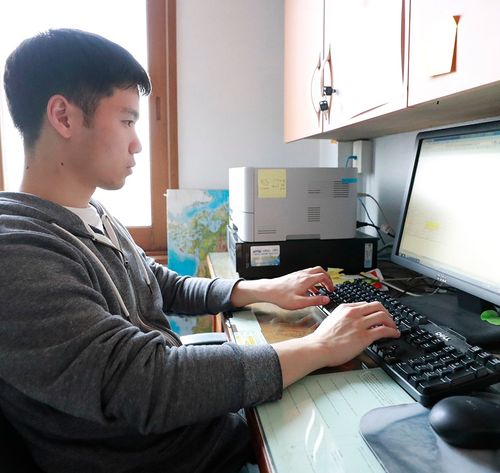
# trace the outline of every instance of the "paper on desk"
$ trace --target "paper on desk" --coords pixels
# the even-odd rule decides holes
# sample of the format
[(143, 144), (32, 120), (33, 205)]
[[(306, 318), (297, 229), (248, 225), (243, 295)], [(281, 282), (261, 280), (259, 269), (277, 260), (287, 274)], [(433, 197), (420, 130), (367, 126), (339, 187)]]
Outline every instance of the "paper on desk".
[(254, 314), (251, 310), (245, 310), (243, 311), (235, 312), (230, 322), (236, 343), (244, 345), (254, 345), (267, 344), (267, 342), (261, 331), (261, 328)]
[(369, 369), (308, 376), (285, 390), (282, 400), (259, 406), (256, 410), (269, 452), (276, 472), (297, 473), (341, 473), (360, 472), (383, 473), (384, 470), (359, 433), (359, 423), (362, 416), (367, 412), (377, 407), (416, 402), (380, 368)]
[(239, 331), (234, 333), (235, 340), (237, 344), (244, 345), (260, 345), (268, 343), (265, 338), (261, 332), (243, 332)]
[(244, 332), (261, 332), (260, 324), (254, 314), (251, 310), (244, 310), (242, 311), (234, 312), (232, 317), (230, 321), (233, 331)]

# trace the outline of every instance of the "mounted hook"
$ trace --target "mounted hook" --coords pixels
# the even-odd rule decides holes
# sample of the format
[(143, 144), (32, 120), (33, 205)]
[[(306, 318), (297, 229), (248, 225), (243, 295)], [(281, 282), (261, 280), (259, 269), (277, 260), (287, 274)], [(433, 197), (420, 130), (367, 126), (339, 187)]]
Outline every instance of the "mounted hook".
[(324, 86), (323, 89), (323, 95), (326, 96), (330, 96), (337, 93), (337, 90), (330, 86)]

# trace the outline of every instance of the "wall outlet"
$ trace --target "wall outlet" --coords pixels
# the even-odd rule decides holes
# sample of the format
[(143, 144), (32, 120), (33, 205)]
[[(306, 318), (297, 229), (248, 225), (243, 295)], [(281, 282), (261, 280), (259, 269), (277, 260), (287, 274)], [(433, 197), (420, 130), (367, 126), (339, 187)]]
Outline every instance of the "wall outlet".
[(353, 141), (338, 141), (338, 167), (353, 167), (353, 164), (347, 162), (347, 160), (353, 153)]
[(352, 154), (357, 157), (353, 162), (353, 167), (358, 167), (358, 174), (362, 173), (367, 174), (372, 172), (372, 140), (357, 140), (352, 143)]

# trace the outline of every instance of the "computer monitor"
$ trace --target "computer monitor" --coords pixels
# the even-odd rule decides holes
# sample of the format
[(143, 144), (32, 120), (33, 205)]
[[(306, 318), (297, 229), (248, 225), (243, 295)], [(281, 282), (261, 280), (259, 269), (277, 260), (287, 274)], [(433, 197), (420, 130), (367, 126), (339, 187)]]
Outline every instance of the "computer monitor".
[(500, 121), (456, 127), (419, 133), (416, 140), (415, 160), (404, 201), (391, 259), (400, 265), (437, 280), (456, 289), (460, 296), (458, 304), (466, 313), (468, 309), (474, 313), (495, 305), (500, 306), (500, 216), (498, 211), (500, 204)]

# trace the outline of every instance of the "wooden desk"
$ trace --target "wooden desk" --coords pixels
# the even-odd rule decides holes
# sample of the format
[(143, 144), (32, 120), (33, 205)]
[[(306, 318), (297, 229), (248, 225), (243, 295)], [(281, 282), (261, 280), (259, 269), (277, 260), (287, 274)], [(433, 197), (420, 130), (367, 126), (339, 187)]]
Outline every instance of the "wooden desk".
[[(263, 336), (268, 343), (274, 343), (304, 336), (314, 331), (324, 317), (321, 311), (315, 307), (292, 311), (283, 309), (270, 303), (257, 303), (247, 306), (244, 311), (236, 312), (228, 319), (224, 320), (223, 316), (219, 315), (216, 325), (219, 331), (226, 331), (232, 340), (234, 340), (234, 334), (237, 330), (238, 316), (249, 317), (253, 315), (258, 322)], [(227, 251), (218, 253), (210, 253), (207, 258), (209, 270), (211, 277), (219, 277), (229, 279), (234, 279), (239, 277), (232, 267)], [(364, 365), (373, 366), (373, 363), (369, 357), (362, 355), (356, 360), (347, 364), (341, 369), (355, 369), (360, 368)]]
[[(266, 303), (259, 303), (248, 306), (245, 311), (241, 311), (241, 314), (250, 317), (252, 313), (258, 321), (261, 330), (264, 337), (268, 343), (273, 343), (303, 336), (312, 332), (322, 320), (321, 312), (316, 308), (309, 308), (301, 310), (293, 311), (282, 309), (272, 304)], [(229, 279), (235, 279), (239, 276), (231, 266), (228, 253), (210, 253), (207, 258), (210, 273), (211, 277), (219, 277)], [(234, 341), (234, 332), (237, 331), (237, 316), (229, 318), (228, 320), (224, 321), (222, 316), (218, 316), (218, 321), (216, 324), (216, 331), (223, 331), (225, 326), (230, 329), (228, 334)]]
[[(324, 317), (320, 310), (315, 307), (292, 311), (282, 309), (272, 304), (266, 303), (259, 303), (251, 305), (240, 311), (235, 312), (227, 318), (219, 314), (217, 325), (220, 331), (224, 330), (232, 341), (237, 341), (238, 335), (243, 333), (248, 337), (248, 328), (254, 331), (252, 339), (257, 343), (262, 342), (273, 343), (306, 335), (312, 332)], [(262, 426), (254, 409), (247, 409), (247, 416), (252, 433), (255, 448), (261, 473), (280, 473), (273, 466), (272, 453), (269, 449)], [(228, 253), (210, 253), (207, 258), (211, 277), (217, 277), (233, 279), (238, 277), (230, 262)], [(322, 370), (317, 373), (324, 372), (359, 370), (367, 365), (373, 366), (371, 360), (364, 354), (334, 370)], [(258, 336), (255, 331), (261, 331), (263, 339)]]
[[(306, 335), (312, 332), (322, 320), (321, 312), (315, 308), (310, 308), (294, 311), (289, 311), (268, 303), (259, 303), (247, 306), (246, 311), (254, 315), (258, 321), (263, 334), (267, 342), (272, 343), (299, 337)], [(239, 277), (235, 270), (231, 266), (228, 253), (210, 253), (207, 258), (211, 278), (218, 277), (229, 279), (235, 279)], [(225, 325), (231, 328), (229, 335), (234, 340), (233, 334), (238, 324), (234, 321), (238, 318), (233, 318), (233, 325), (229, 319)], [(224, 330), (224, 322), (220, 315), (218, 325), (220, 331)]]
[[(481, 460), (471, 451), (463, 449), (454, 455), (450, 464), (449, 448), (429, 428), (425, 418), (418, 424), (412, 424), (412, 436), (407, 450), (394, 439), (407, 439), (409, 422), (415, 418), (415, 411), (422, 417), (422, 408), (401, 387), (380, 368), (364, 369), (364, 355), (338, 369), (313, 373), (285, 389), (281, 400), (262, 404), (246, 411), (261, 473), (347, 473), (356, 472), (385, 473), (384, 469), (361, 436), (359, 430), (368, 413), (376, 440), (374, 445), (384, 445), (392, 461), (384, 463), (398, 473), (407, 472), (407, 459), (414, 455), (418, 459), (419, 471), (450, 471), (448, 465), (474, 465), (473, 469), (466, 467), (463, 471), (490, 472), (496, 457), (487, 456), (488, 460)], [(271, 343), (309, 334), (322, 319), (322, 314), (316, 307), (297, 311), (287, 311), (270, 304), (253, 304), (240, 311), (235, 311), (228, 319), (221, 319), (221, 326), (236, 343)], [(238, 277), (231, 266), (228, 253), (213, 253), (208, 256), (212, 276), (231, 278)], [(392, 429), (388, 435), (385, 423), (389, 419), (389, 425), (400, 424), (403, 429), (396, 435)], [(410, 412), (394, 422), (394, 412)], [(380, 425), (385, 429), (385, 437), (378, 437)], [(436, 466), (436, 459), (445, 458), (441, 466)], [(420, 445), (420, 451), (416, 451), (413, 445)]]

